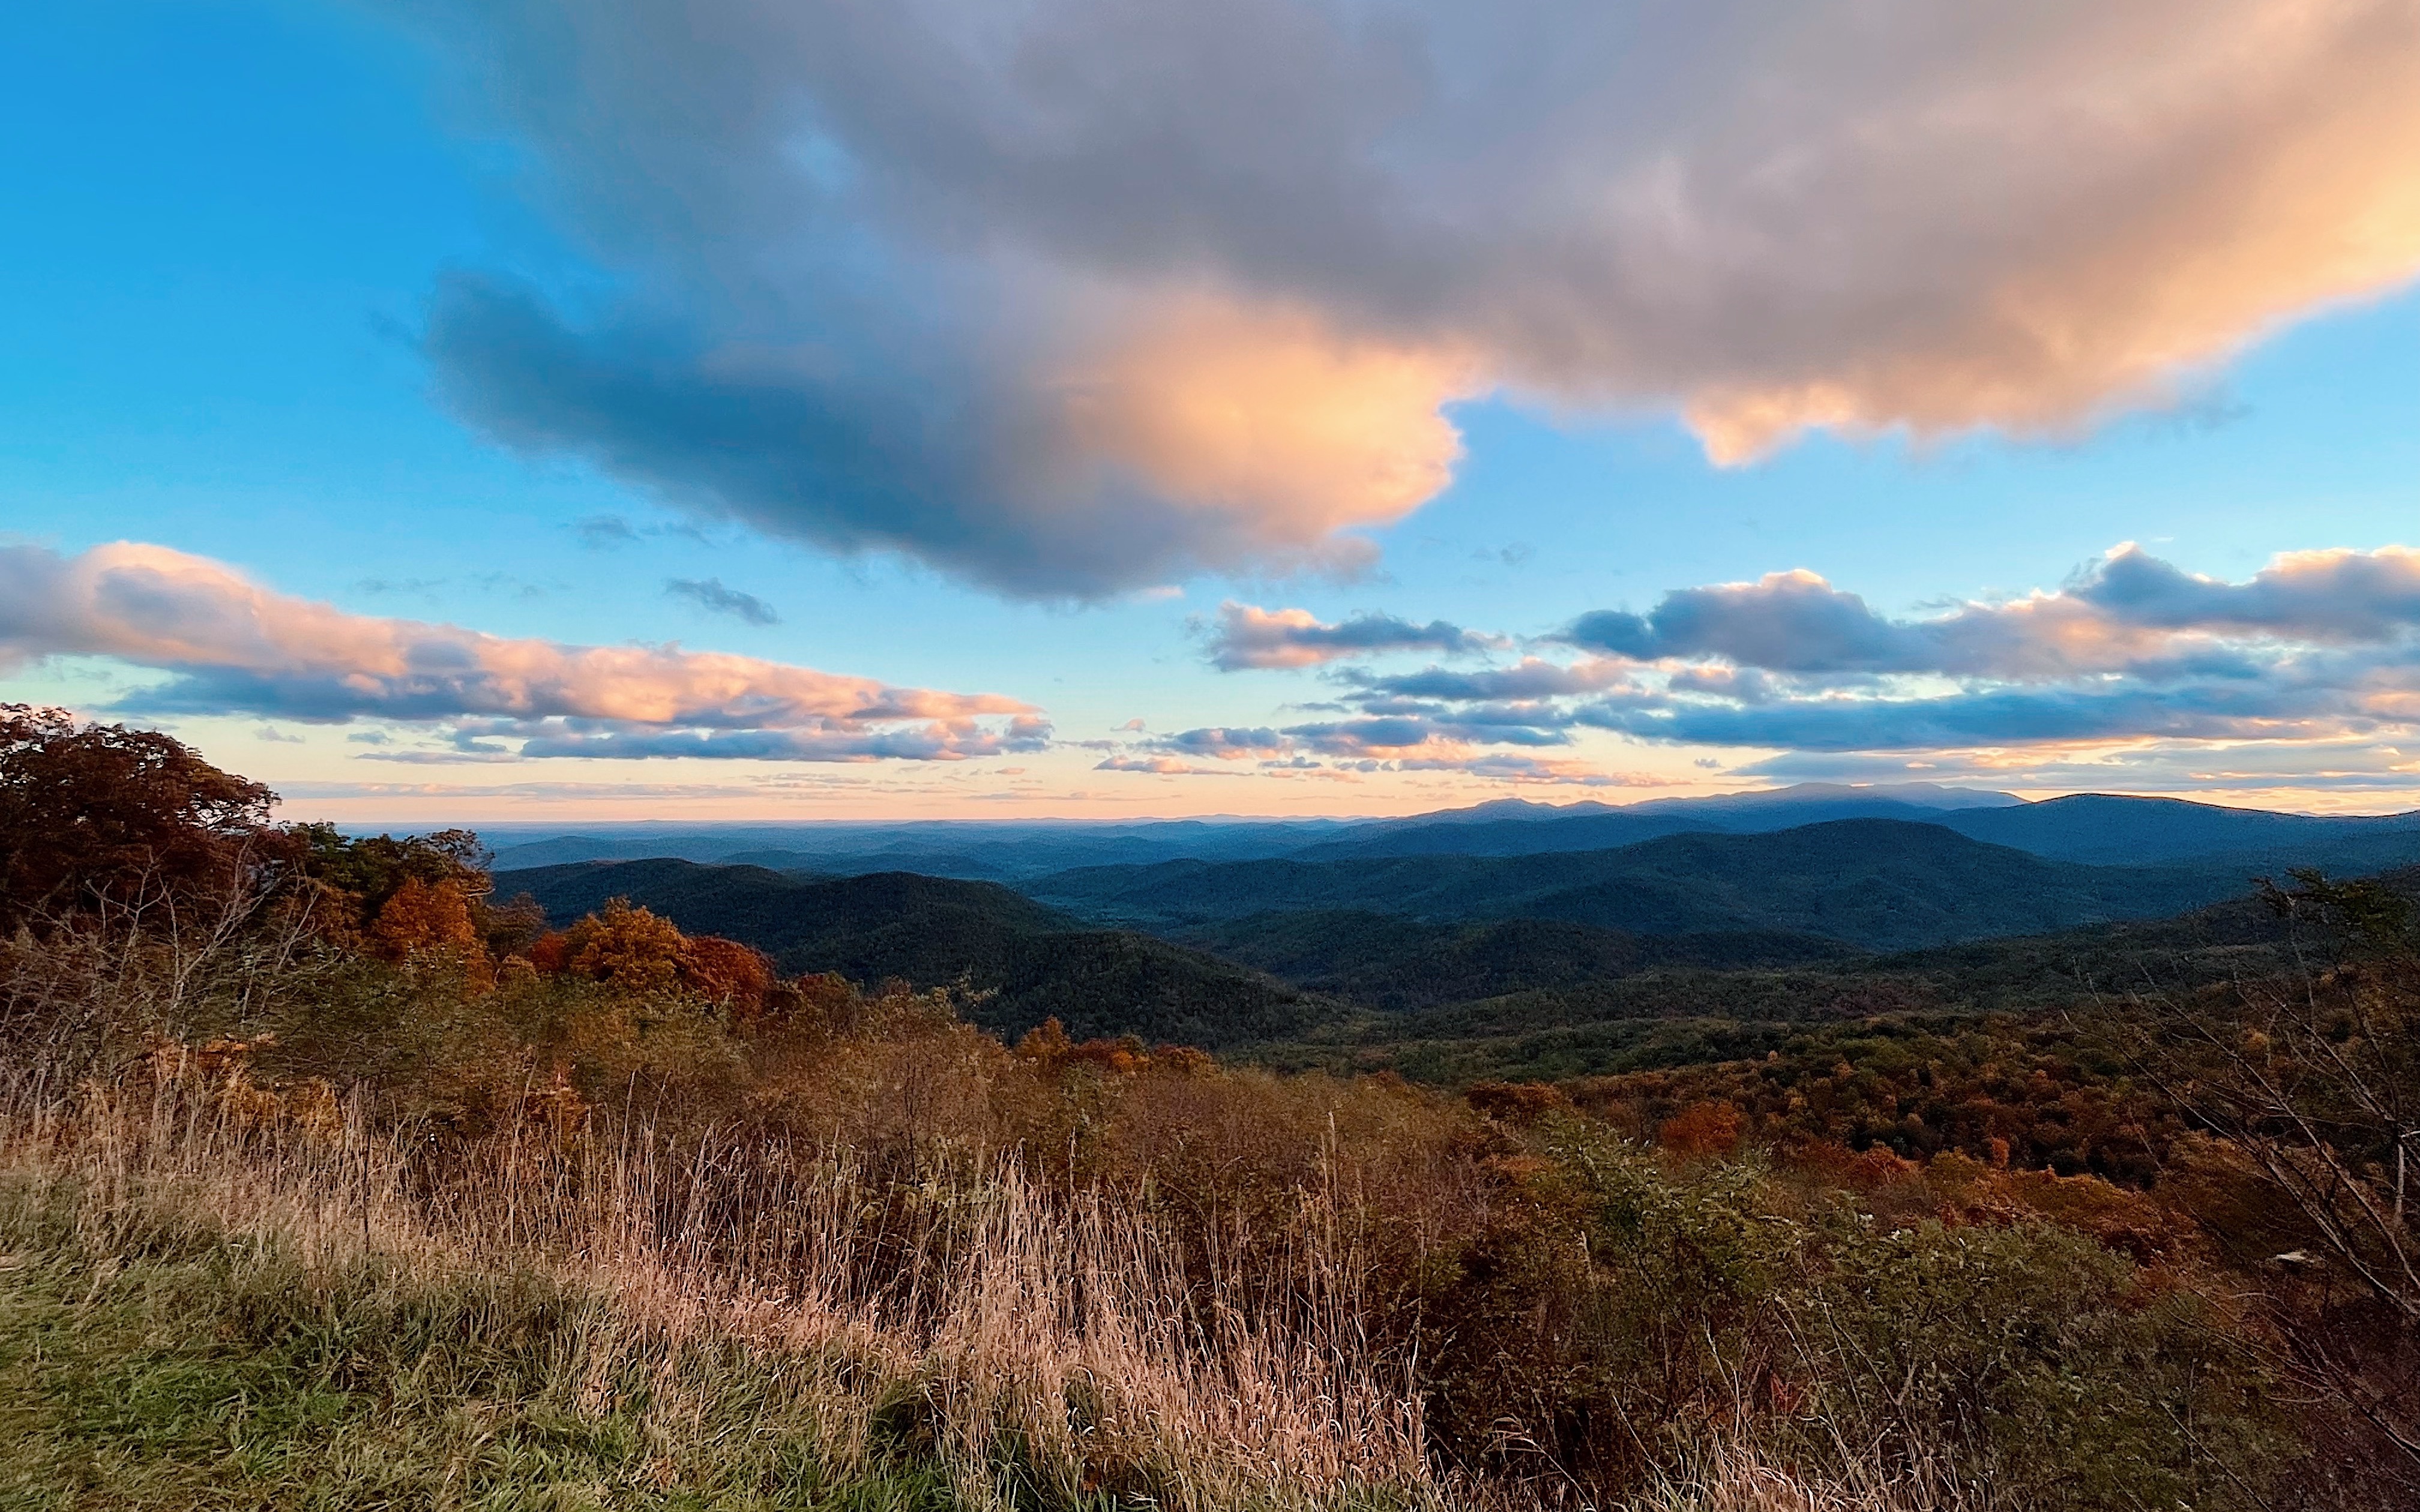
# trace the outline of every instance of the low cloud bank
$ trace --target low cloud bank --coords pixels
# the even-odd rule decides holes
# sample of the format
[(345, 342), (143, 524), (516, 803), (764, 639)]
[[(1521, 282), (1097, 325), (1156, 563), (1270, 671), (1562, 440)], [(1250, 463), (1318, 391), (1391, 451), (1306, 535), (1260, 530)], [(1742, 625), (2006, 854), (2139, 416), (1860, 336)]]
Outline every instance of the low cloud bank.
[[(1537, 649), (1511, 664), (1381, 672), (1361, 665), (1326, 665), (1335, 717), (1249, 732), (1197, 731), (1147, 740), (1151, 750), (1239, 760), (1462, 764), (1572, 746), (1594, 731), (1653, 744), (1778, 749), (1770, 772), (1921, 769), (1892, 752), (2001, 752), (2027, 748), (2157, 747), (2170, 763), (2195, 747), (2260, 747), (2293, 769), (2296, 748), (2361, 748), (2370, 768), (2400, 758), (2378, 746), (2420, 730), (2420, 551), (2399, 547), (2288, 553), (2242, 582), (2194, 575), (2126, 543), (2089, 565), (2066, 586), (2002, 602), (1970, 602), (1932, 617), (1893, 618), (1806, 570), (1670, 592), (1647, 610), (1595, 610), (1530, 643)], [(1220, 666), (1286, 668), (1334, 663), (1347, 654), (1412, 648), (1418, 641), (1370, 637), (1349, 650), (1314, 641), (1315, 655), (1222, 658)], [(1300, 610), (1249, 610), (1268, 646), (1297, 631), (1340, 632)], [(2239, 759), (2207, 785), (2240, 788), (2257, 777)], [(1450, 627), (1457, 645), (1506, 642)], [(1409, 621), (1369, 615), (1361, 624), (1405, 626)], [(1996, 755), (1977, 771), (2027, 763)], [(2361, 772), (2305, 774), (2353, 782)]]
[(116, 542), (70, 556), (30, 546), (0, 546), (0, 671), (54, 655), (103, 656), (171, 673), (167, 681), (123, 698), (115, 711), (136, 716), (244, 713), (321, 723), (374, 718), (441, 730), (464, 755), (508, 753), (528, 757), (716, 757), (792, 761), (953, 760), (1039, 748), (1048, 731), (1032, 707), (1013, 699), (902, 687), (757, 658), (665, 646), (585, 646), (501, 638), (448, 625), (361, 615), (261, 588), (223, 563), (153, 545)]

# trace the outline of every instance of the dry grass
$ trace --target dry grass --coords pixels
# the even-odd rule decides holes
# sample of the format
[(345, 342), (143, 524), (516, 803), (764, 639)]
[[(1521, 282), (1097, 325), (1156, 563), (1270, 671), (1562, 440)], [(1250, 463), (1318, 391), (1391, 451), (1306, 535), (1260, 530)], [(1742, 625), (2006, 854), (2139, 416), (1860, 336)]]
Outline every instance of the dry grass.
[(1692, 1469), (1668, 1474), (1658, 1488), (1637, 1500), (1628, 1512), (2014, 1512), (2013, 1504), (1982, 1489), (1962, 1485), (1945, 1470), (1930, 1465), (1886, 1472), (1880, 1452), (1838, 1457), (1846, 1473), (1806, 1476), (1780, 1466), (1749, 1443), (1735, 1442), (1706, 1447)]
[[(906, 1184), (871, 1179), (844, 1152), (700, 1142), (676, 1154), (643, 1129), (549, 1122), (542, 1094), (528, 1123), (481, 1146), (427, 1158), (319, 1088), (268, 1093), (242, 1078), (240, 1057), (168, 1053), (150, 1082), (60, 1090), (35, 1073), (12, 1077), (0, 1094), (0, 1188), (17, 1242), (43, 1228), (105, 1275), (142, 1255), (202, 1250), (329, 1279), (376, 1273), (391, 1290), (432, 1295), (534, 1273), (589, 1302), (555, 1348), (554, 1370), (592, 1411), (642, 1380), (653, 1434), (671, 1441), (716, 1415), (736, 1349), (775, 1365), (759, 1426), (809, 1440), (831, 1474), (869, 1474), (898, 1452), (939, 1460), (963, 1504), (982, 1506), (1126, 1501), (1184, 1508), (1538, 1505), (1539, 1485), (1435, 1478), (1409, 1365), (1372, 1350), (1362, 1333), (1353, 1256), (1327, 1194), (1313, 1188), (1288, 1240), (1285, 1285), (1227, 1277), (1204, 1301), (1171, 1237), (1115, 1200), (1046, 1198), (1011, 1164)], [(1632, 1504), (1637, 1512), (1980, 1512), (1992, 1505), (1940, 1475), (1870, 1470), (1807, 1480), (1743, 1443), (1711, 1445)]]
[(1105, 1490), (1194, 1508), (1431, 1500), (1419, 1403), (1405, 1364), (1377, 1356), (1358, 1335), (1351, 1257), (1336, 1254), (1315, 1193), (1292, 1241), (1293, 1286), (1257, 1288), (1254, 1306), (1199, 1301), (1173, 1240), (1129, 1208), (1093, 1197), (1047, 1201), (1009, 1165), (916, 1183), (869, 1182), (844, 1152), (699, 1143), (676, 1155), (643, 1129), (555, 1128), (537, 1120), (475, 1148), (426, 1159), (322, 1092), (273, 1097), (240, 1078), (172, 1066), (151, 1088), (85, 1085), (63, 1096), (33, 1074), (13, 1081), (0, 1117), (0, 1167), (18, 1215), (49, 1211), (98, 1264), (159, 1244), (163, 1232), (337, 1275), (375, 1261), (404, 1286), (439, 1290), (468, 1277), (535, 1272), (604, 1303), (585, 1319), (579, 1355), (596, 1378), (643, 1368), (658, 1412), (676, 1417), (719, 1385), (693, 1367), (731, 1345), (791, 1363), (788, 1411), (801, 1414), (822, 1457), (843, 1470), (864, 1465), (889, 1443), (940, 1457), (967, 1500), (1004, 1505), (1023, 1476), (1067, 1504)]

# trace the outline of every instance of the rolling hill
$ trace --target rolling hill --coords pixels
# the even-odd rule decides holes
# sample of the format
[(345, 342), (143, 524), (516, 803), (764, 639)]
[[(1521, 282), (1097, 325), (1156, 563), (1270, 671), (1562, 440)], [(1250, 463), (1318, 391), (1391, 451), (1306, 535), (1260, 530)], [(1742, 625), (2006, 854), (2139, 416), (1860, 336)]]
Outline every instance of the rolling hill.
[(1509, 855), (1615, 848), (1668, 835), (1688, 833), (1764, 833), (1838, 820), (1869, 818), (1934, 823), (1956, 811), (2024, 806), (2012, 795), (1918, 783), (1876, 788), (1808, 783), (1778, 790), (1651, 801), (1624, 807), (1583, 803), (1559, 808), (1512, 800), (1462, 810), (1365, 825), (1288, 853), (1298, 860), (1442, 854)]
[[(1976, 1030), (1989, 1017), (2022, 1024), (2058, 1023), (2122, 1007), (2138, 994), (2174, 999), (2210, 986), (2293, 970), (2297, 957), (2288, 928), (2256, 899), (2245, 895), (2172, 917), (2089, 925), (2048, 934), (1981, 940), (1911, 951), (1762, 968), (1715, 969), (1675, 963), (1590, 981), (1528, 986), (1487, 997), (1382, 1012), (1361, 1010), (1318, 1024), (1298, 1038), (1251, 1046), (1250, 1057), (1279, 1068), (1397, 1072), (1415, 1080), (1452, 1083), (1592, 1076), (1761, 1057), (1855, 1026), (1912, 1027), (1953, 1038)], [(2420, 868), (2381, 879), (2408, 897), (2420, 898)]]
[(1078, 1038), (1124, 1033), (1214, 1047), (1296, 1032), (1334, 1011), (1333, 1006), (1248, 968), (1146, 934), (1089, 927), (998, 885), (891, 872), (835, 879), (804, 878), (750, 866), (716, 866), (658, 858), (625, 862), (590, 862), (498, 872), (499, 894), (529, 893), (562, 925), (618, 896), (653, 909), (690, 933), (721, 934), (764, 949), (785, 972), (830, 971), (868, 984), (897, 977), (923, 988), (964, 983), (981, 995), (965, 1010), (972, 1021), (1012, 1038), (1055, 1015)]
[(1833, 960), (1854, 953), (1851, 948), (1815, 936), (1771, 931), (1656, 936), (1543, 918), (1437, 923), (1394, 915), (1350, 911), (1264, 914), (1188, 930), (1178, 938), (1232, 961), (1266, 972), (1305, 990), (1393, 1013), (1532, 990), (1575, 989), (1666, 967), (1770, 968)]
[(1932, 824), (1855, 818), (1767, 834), (1677, 834), (1609, 850), (1496, 856), (1436, 856), (1338, 861), (1181, 862), (1072, 871), (1024, 885), (1031, 897), (1095, 919), (1160, 930), (1178, 930), (1274, 911), (1361, 911), (1433, 920), (1551, 919), (1643, 934), (1771, 932), (1810, 934), (1869, 949), (1900, 949), (1995, 936), (2040, 933), (2095, 921), (2171, 914), (2241, 892), (2247, 879), (2226, 868), (2115, 868), (2061, 862), (1972, 840)]
[(2138, 865), (2199, 858), (2237, 858), (2256, 868), (2309, 865), (2350, 872), (2420, 862), (2420, 812), (2373, 816), (2326, 816), (2229, 808), (2178, 799), (2081, 794), (2007, 808), (1978, 809), (1942, 814), (1931, 821), (1974, 839), (2014, 847), (2046, 857), (2087, 863)]

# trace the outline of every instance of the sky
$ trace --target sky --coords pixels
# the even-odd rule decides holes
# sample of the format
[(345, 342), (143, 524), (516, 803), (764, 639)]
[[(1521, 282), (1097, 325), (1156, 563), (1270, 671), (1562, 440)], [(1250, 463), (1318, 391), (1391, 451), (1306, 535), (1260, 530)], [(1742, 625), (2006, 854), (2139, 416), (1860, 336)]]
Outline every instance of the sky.
[(362, 823), (1403, 813), (1498, 798), (1620, 801), (1824, 780), (2141, 793), (2319, 811), (2420, 809), (2420, 0), (2047, 0), (2016, 8), (1899, 0), (1238, 0), (1214, 8), (1140, 0), (95, 3), (0, 9), (0, 699), (167, 730), (285, 795), (288, 813)]

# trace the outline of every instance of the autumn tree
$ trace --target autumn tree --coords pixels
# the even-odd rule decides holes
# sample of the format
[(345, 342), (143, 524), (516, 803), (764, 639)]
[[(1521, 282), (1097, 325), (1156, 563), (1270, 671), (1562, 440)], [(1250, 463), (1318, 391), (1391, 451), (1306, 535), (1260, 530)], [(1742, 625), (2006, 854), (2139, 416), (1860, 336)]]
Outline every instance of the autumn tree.
[(1743, 1130), (1743, 1118), (1740, 1109), (1726, 1102), (1713, 1100), (1697, 1102), (1660, 1126), (1657, 1142), (1665, 1149), (1681, 1155), (1697, 1157), (1730, 1154), (1739, 1144)]
[(467, 901), (482, 899), (491, 888), (487, 871), (489, 856), (474, 832), (453, 828), (422, 835), (346, 836), (327, 823), (295, 825), (292, 832), (305, 848), (305, 869), (314, 880), (348, 900), (359, 928), (369, 929), (396, 891), (412, 882), (427, 887), (451, 882)]
[(51, 915), (122, 911), (209, 894), (221, 900), (247, 897), (291, 860), (292, 842), (268, 823), (276, 795), (261, 784), (222, 771), (169, 735), (116, 725), (78, 724), (66, 711), (0, 703), (0, 933)]
[(776, 980), (772, 963), (761, 950), (727, 938), (706, 935), (688, 938), (677, 959), (677, 977), (686, 988), (730, 1009), (736, 1017), (743, 1021), (759, 1017), (766, 1010), (768, 996)]
[(583, 918), (568, 931), (564, 945), (566, 970), (575, 975), (640, 989), (665, 989), (676, 984), (687, 940), (673, 922), (622, 898), (610, 899), (599, 913)]
[(409, 878), (388, 897), (373, 921), (368, 934), (373, 949), (393, 962), (431, 955), (464, 955), (481, 947), (481, 936), (473, 918), (470, 900), (459, 882), (449, 877), (430, 885), (416, 878)]

